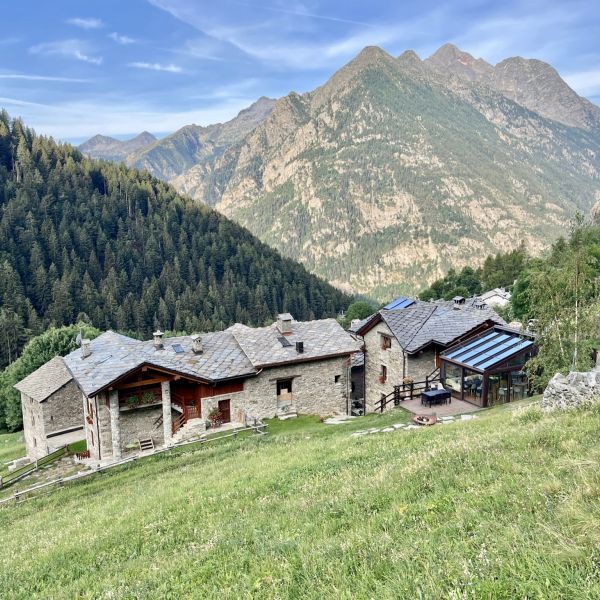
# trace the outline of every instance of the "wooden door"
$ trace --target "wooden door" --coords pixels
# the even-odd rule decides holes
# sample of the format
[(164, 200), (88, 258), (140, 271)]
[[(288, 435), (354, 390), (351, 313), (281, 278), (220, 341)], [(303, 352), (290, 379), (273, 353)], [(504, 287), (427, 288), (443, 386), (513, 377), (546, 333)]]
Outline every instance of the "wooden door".
[(230, 400), (229, 399), (225, 400), (219, 400), (218, 404), (218, 408), (221, 418), (222, 423), (227, 423), (231, 421), (231, 413)]

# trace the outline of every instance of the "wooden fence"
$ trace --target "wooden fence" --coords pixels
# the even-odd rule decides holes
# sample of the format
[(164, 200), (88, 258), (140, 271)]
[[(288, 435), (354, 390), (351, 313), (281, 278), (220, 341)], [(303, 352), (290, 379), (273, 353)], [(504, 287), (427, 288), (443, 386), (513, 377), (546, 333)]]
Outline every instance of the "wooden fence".
[(0, 490), (15, 483), (26, 476), (35, 471), (39, 468), (52, 462), (68, 454), (68, 449), (66, 445), (47, 455), (19, 468), (5, 476), (0, 476)]

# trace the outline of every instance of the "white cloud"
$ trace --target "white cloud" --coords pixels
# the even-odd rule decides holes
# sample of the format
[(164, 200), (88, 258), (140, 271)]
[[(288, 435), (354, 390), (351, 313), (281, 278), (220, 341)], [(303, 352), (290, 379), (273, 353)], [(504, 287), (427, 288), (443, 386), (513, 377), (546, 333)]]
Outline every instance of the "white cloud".
[(103, 27), (104, 25), (101, 19), (95, 18), (86, 18), (76, 17), (67, 20), (67, 23), (77, 27), (82, 28), (87, 30), (92, 29), (98, 29)]
[(29, 74), (0, 73), (0, 79), (12, 79), (16, 80), (39, 81), (56, 82), (79, 83), (87, 83), (92, 81), (91, 79), (62, 77), (58, 76), (48, 76)]
[(135, 43), (136, 40), (132, 38), (125, 35), (118, 34), (117, 32), (112, 32), (107, 36), (116, 42), (123, 45), (131, 44)]
[(85, 43), (75, 39), (44, 43), (33, 46), (28, 51), (33, 54), (50, 55), (58, 55), (78, 60), (92, 64), (101, 65), (103, 58), (98, 56), (93, 56), (89, 54)]
[(134, 68), (143, 69), (173, 73), (182, 73), (184, 69), (174, 64), (148, 63), (150, 62), (132, 62), (127, 65)]

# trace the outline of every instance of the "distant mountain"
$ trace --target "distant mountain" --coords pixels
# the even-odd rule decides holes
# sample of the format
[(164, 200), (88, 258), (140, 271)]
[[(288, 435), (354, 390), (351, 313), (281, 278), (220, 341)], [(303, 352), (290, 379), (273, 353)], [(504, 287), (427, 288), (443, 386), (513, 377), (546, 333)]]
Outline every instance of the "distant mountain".
[(219, 155), (229, 146), (239, 141), (268, 117), (276, 101), (267, 97), (262, 97), (229, 121), (206, 126), (190, 125), (185, 126), (159, 141), (146, 131), (128, 142), (124, 142), (98, 134), (78, 147), (83, 153), (93, 158), (99, 158), (116, 162), (123, 162), (130, 166), (146, 170), (158, 178), (168, 181), (191, 167), (210, 160)]
[(180, 190), (214, 207), (248, 228), (266, 242), (342, 288), (384, 298), (397, 291), (414, 292), (452, 268), (482, 261), (488, 254), (513, 249), (524, 240), (532, 251), (539, 251), (563, 231), (569, 218), (579, 209), (587, 212), (600, 195), (600, 129), (597, 125), (598, 108), (575, 94), (550, 66), (538, 61), (511, 58), (494, 67), (451, 46), (445, 46), (424, 62), (410, 50), (397, 59), (376, 47), (368, 47), (320, 88), (302, 95), (292, 93), (276, 102), (269, 116), (243, 139), (171, 180)]
[(73, 323), (85, 313), (99, 329), (114, 328), (147, 336), (158, 326), (166, 330), (195, 332), (220, 329), (235, 322), (262, 325), (281, 312), (290, 312), (299, 320), (334, 316), (348, 305), (350, 298), (290, 259), (284, 258), (238, 225), (209, 208), (178, 195), (173, 187), (141, 171), (87, 159), (68, 145), (57, 145), (50, 138), (40, 137), (0, 110), (0, 350), (0, 370), (16, 356), (29, 335), (44, 330), (47, 326)]
[(588, 129), (600, 129), (600, 107), (577, 95), (560, 76), (552, 66), (540, 60), (517, 57), (508, 58), (493, 66), (482, 60), (478, 59), (450, 44), (446, 44), (424, 62), (433, 69), (443, 75), (453, 74), (464, 80), (485, 83), (504, 96), (545, 117), (566, 125)]
[(103, 159), (115, 162), (125, 161), (130, 154), (137, 152), (156, 142), (158, 139), (146, 130), (130, 140), (121, 141), (111, 137), (100, 135), (96, 135), (79, 146), (79, 150), (91, 158)]
[(191, 167), (221, 154), (226, 148), (240, 140), (268, 117), (275, 103), (273, 99), (261, 97), (249, 107), (243, 110), (234, 118), (226, 123), (210, 125), (205, 127), (194, 125), (185, 126), (152, 146), (128, 158), (127, 163), (132, 166), (143, 169), (164, 180), (169, 180)]

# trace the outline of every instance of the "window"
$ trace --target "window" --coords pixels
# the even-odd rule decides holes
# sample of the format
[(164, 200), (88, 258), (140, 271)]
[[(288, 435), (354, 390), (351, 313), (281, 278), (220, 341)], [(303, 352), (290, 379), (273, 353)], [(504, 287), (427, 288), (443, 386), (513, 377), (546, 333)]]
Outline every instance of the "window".
[(33, 439), (33, 446), (36, 447), (37, 447), (37, 441), (35, 437)]
[(383, 334), (380, 334), (380, 345), (382, 350), (387, 350), (391, 348), (392, 342), (391, 337), (387, 335)]
[(286, 379), (277, 381), (277, 396), (292, 394), (292, 385), (293, 379)]
[(381, 365), (379, 381), (381, 382), (379, 383), (385, 383), (387, 380), (387, 368), (385, 365)]
[(341, 379), (341, 376), (339, 375), (335, 375), (334, 378), (335, 384), (340, 383)]
[(90, 431), (91, 437), (91, 445), (94, 446), (94, 434), (93, 430)]

